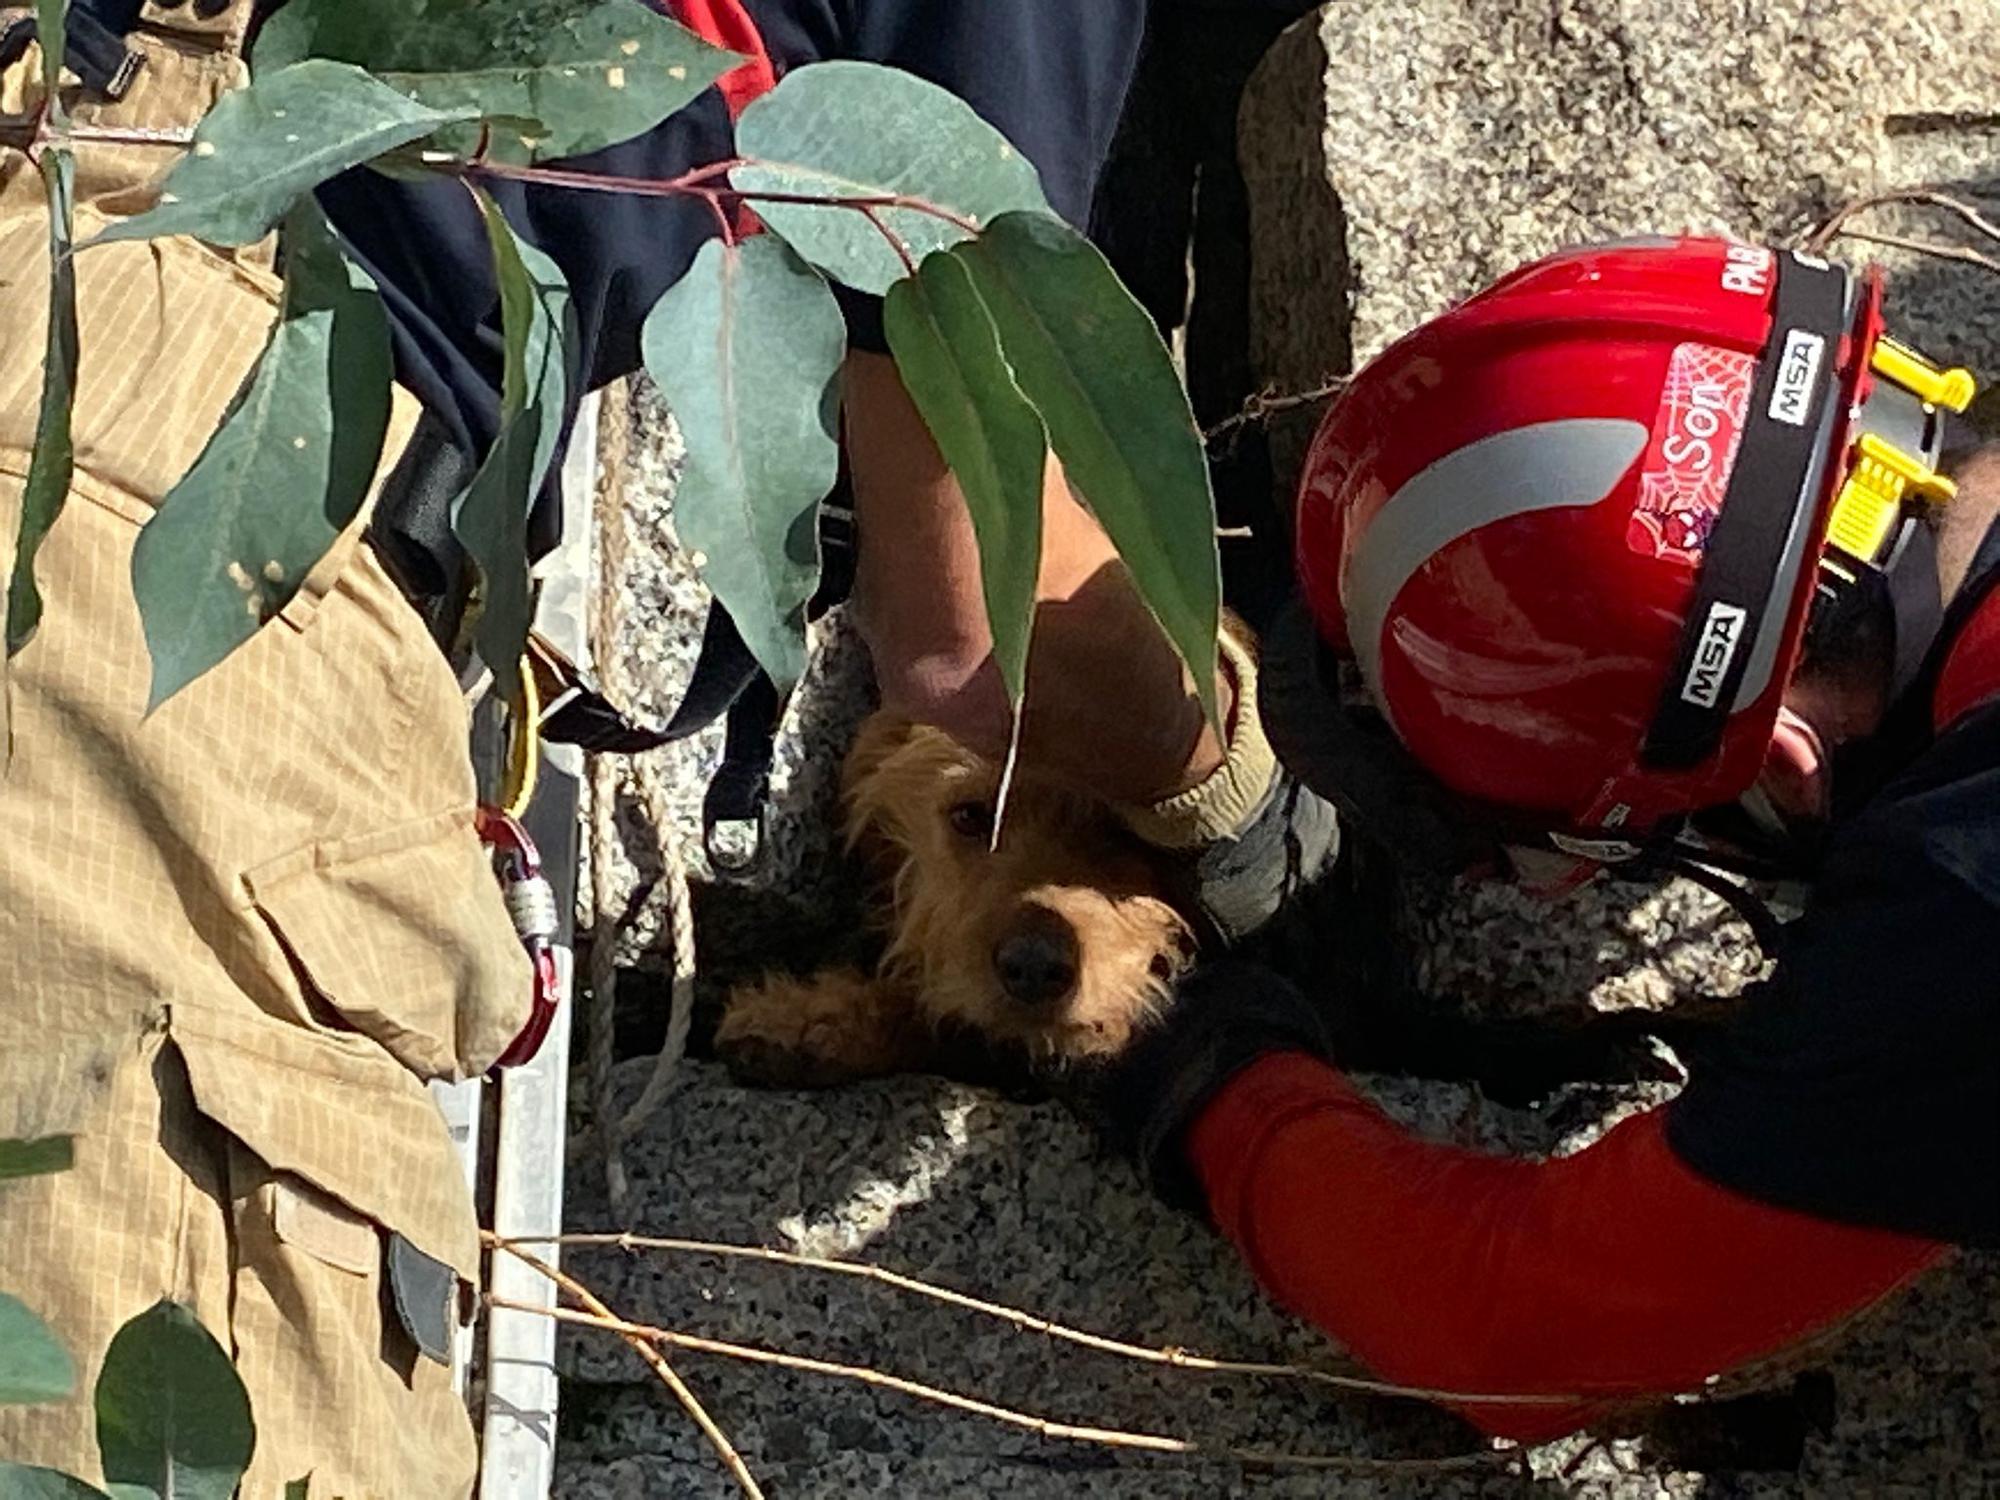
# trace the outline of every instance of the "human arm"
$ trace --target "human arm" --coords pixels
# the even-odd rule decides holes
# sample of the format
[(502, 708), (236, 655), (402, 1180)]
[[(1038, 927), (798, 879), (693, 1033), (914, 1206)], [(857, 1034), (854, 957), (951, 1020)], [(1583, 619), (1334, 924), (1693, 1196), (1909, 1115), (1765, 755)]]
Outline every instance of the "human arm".
[(1203, 1206), (1269, 1290), (1388, 1378), (1427, 1389), (1579, 1398), (1545, 1406), (1460, 1404), (1490, 1431), (1531, 1439), (1581, 1424), (1606, 1408), (1686, 1390), (1829, 1333), (1941, 1256), (1946, 1244), (2000, 1240), (2000, 1098), (1990, 957), (2000, 939), (1993, 846), (2000, 708), (1960, 724), (1835, 842), (1813, 907), (1731, 1031), (1687, 1059), (1693, 1080), (1678, 1101), (1629, 1121), (1574, 1156), (1543, 1162), (1492, 1157), (1427, 1141), (1391, 1122), (1322, 1057), (1340, 1055), (1317, 1004), (1273, 976), (1239, 966), (1188, 983), (1163, 1026), (1120, 1066), (1100, 1118), (1157, 1183)]
[[(964, 496), (886, 356), (860, 350), (850, 357), (846, 385), (847, 423), (860, 544), (854, 595), (858, 622), (872, 651), (885, 704), (915, 719), (944, 728), (966, 745), (997, 760), (1008, 752), (1010, 713), (991, 650), (977, 548)], [(1051, 462), (1044, 491), (1044, 549), (1022, 745), (1023, 763), (1119, 802), (1149, 802), (1184, 790), (1214, 772), (1223, 757), (1177, 656), (1143, 604), (1103, 531), (1070, 493), (1058, 465)], [(1222, 678), (1223, 704), (1231, 705), (1230, 683)]]
[(1230, 1082), (1190, 1129), (1186, 1147), (1216, 1225), (1275, 1299), (1324, 1330), (1381, 1377), (1411, 1386), (1476, 1395), (1556, 1396), (1549, 1404), (1450, 1403), (1491, 1434), (1538, 1442), (1583, 1425), (1605, 1412), (1691, 1390), (1836, 1329), (1940, 1258), (1945, 1247), (1920, 1237), (1844, 1225), (1767, 1205), (1720, 1187), (1686, 1167), (1667, 1142), (1665, 1110), (1646, 1111), (1575, 1155), (1547, 1161), (1500, 1158), (1428, 1142), (1390, 1121), (1333, 1068), (1301, 1053), (1269, 1054)]

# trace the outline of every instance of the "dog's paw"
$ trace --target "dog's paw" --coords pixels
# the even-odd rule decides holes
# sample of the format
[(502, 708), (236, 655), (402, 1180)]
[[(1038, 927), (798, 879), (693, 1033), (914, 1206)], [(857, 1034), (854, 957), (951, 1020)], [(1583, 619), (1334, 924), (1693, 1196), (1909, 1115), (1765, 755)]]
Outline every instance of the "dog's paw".
[(715, 1036), (715, 1052), (738, 1080), (768, 1087), (817, 1089), (913, 1069), (925, 1055), (920, 1024), (905, 1006), (896, 1003), (877, 981), (854, 970), (825, 971), (808, 979), (776, 975), (733, 992)]

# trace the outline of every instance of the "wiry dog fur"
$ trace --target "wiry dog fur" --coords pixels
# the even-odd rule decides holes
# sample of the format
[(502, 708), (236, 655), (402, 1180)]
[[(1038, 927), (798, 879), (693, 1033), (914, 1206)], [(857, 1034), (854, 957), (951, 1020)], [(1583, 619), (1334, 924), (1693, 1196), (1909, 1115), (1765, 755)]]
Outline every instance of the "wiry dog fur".
[(887, 944), (873, 973), (838, 967), (804, 979), (776, 975), (733, 994), (716, 1036), (717, 1051), (740, 1075), (791, 1086), (819, 1086), (929, 1066), (945, 1048), (971, 1036), (999, 1053), (1018, 1055), (1040, 1069), (1115, 1055), (1163, 1001), (1194, 947), (1189, 923), (1168, 899), (1159, 860), (1122, 829), (1099, 803), (1057, 787), (1021, 777), (1010, 792), (996, 840), (993, 821), (1001, 770), (936, 729), (877, 713), (864, 727), (844, 767), (843, 802), (847, 843), (876, 883), (870, 904)]

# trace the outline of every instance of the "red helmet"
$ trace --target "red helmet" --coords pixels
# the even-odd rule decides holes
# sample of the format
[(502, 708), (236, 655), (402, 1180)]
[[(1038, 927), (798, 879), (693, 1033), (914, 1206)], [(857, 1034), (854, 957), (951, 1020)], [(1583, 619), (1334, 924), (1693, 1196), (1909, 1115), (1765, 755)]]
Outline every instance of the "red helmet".
[(1890, 565), (1918, 501), (1948, 499), (1952, 487), (1934, 473), (1946, 410), (1963, 410), (1972, 386), (1964, 371), (1942, 372), (1882, 335), (1880, 273), (1858, 276), (1808, 256), (1711, 239), (1655, 239), (1567, 251), (1520, 270), (1396, 343), (1356, 376), (1320, 425), (1301, 480), (1296, 553), (1306, 603), (1323, 641), (1354, 660), (1374, 702), (1408, 752), (1453, 793), (1530, 819), (1575, 853), (1616, 853), (1679, 814), (1735, 801), (1760, 774), (1816, 591)]

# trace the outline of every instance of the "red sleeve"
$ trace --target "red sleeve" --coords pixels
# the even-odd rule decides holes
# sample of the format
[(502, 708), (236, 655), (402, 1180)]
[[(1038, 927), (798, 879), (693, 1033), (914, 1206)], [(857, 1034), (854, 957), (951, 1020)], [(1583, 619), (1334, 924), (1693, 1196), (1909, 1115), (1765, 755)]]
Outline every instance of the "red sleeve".
[(1706, 1379), (1787, 1348), (1873, 1304), (1944, 1254), (1944, 1246), (1898, 1234), (1838, 1225), (1757, 1203), (1699, 1178), (1667, 1146), (1662, 1109), (1629, 1120), (1577, 1155), (1544, 1162), (1500, 1158), (1425, 1142), (1388, 1120), (1338, 1073), (1301, 1054), (1265, 1057), (1231, 1081), (1192, 1128), (1189, 1148), (1217, 1224), (1276, 1298), (1324, 1330), (1385, 1379), (1412, 1386), (1479, 1394), (1558, 1394), (1589, 1398), (1559, 1405), (1453, 1404), (1489, 1433), (1535, 1442), (1577, 1428), (1608, 1407), (1699, 1388)]
[[(759, 28), (740, 0), (664, 0), (666, 12), (706, 41), (745, 57), (746, 61), (722, 76), (717, 83), (733, 119), (739, 117), (748, 104), (774, 88), (778, 79)], [(653, 0), (657, 9), (664, 1)]]

